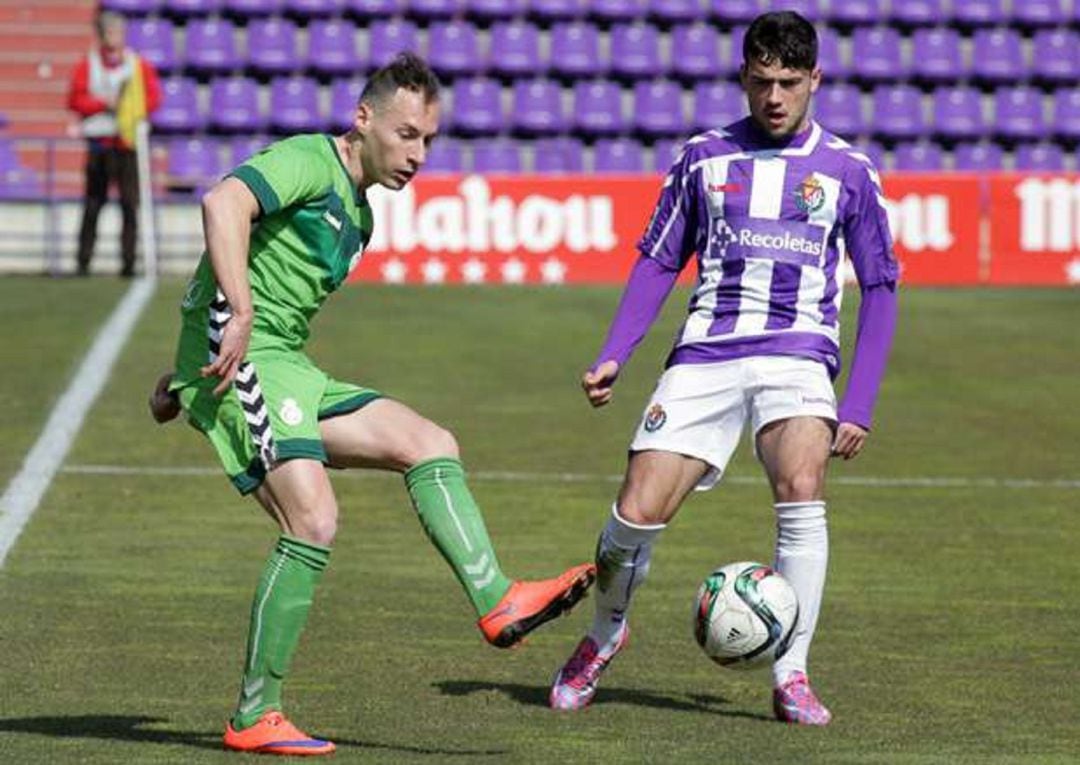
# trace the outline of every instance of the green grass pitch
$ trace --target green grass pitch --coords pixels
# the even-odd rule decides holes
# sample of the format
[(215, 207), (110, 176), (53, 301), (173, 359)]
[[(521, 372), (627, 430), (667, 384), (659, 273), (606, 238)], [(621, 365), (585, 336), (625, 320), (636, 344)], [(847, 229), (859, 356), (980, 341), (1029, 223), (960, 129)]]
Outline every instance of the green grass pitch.
[[(417, 524), (398, 476), (346, 473), (335, 478), (342, 514), (338, 542), (286, 689), (287, 710), (301, 726), (339, 741), (337, 763), (381, 763), (1073, 763), (1080, 752), (1080, 604), (1080, 450), (1080, 292), (1060, 290), (908, 290), (903, 293), (897, 342), (870, 443), (860, 459), (831, 467), (831, 577), (810, 665), (816, 686), (836, 717), (827, 730), (798, 729), (771, 722), (768, 674), (725, 671), (707, 661), (690, 636), (690, 603), (701, 577), (717, 563), (771, 556), (773, 525), (768, 491), (745, 444), (720, 488), (694, 496), (658, 544), (651, 576), (634, 603), (632, 644), (610, 668), (594, 706), (580, 714), (554, 714), (545, 707), (548, 683), (590, 619), (591, 603), (538, 632), (523, 649), (503, 653), (482, 643), (464, 596)], [(50, 490), (0, 571), (0, 764), (252, 762), (220, 750), (220, 733), (236, 694), (251, 592), (275, 533), (268, 520), (215, 473), (211, 452), (194, 431), (179, 423), (156, 428), (144, 412), (147, 389), (171, 361), (182, 283), (166, 280), (144, 315)], [(576, 379), (600, 343), (619, 293), (613, 289), (410, 289), (358, 286), (335, 295), (316, 323), (310, 354), (332, 374), (383, 389), (456, 432), (505, 571), (516, 576), (543, 576), (590, 557), (624, 464), (626, 446), (686, 300), (679, 293), (623, 375), (612, 406), (593, 412), (580, 394)], [(0, 281), (0, 313), (5, 321), (0, 478), (10, 481), (123, 285), (109, 280), (74, 281), (8, 277)], [(854, 328), (854, 297), (844, 309), (849, 340)]]

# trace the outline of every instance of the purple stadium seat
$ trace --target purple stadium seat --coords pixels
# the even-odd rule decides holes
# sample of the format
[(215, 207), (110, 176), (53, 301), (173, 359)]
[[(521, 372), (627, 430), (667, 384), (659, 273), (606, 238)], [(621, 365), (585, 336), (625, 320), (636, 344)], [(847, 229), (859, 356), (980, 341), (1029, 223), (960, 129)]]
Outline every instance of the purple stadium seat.
[(365, 79), (358, 77), (335, 80), (330, 87), (330, 110), (327, 121), (334, 130), (345, 131), (351, 128), (354, 121), (357, 105), (365, 83)]
[(630, 22), (644, 17), (648, 6), (648, 0), (588, 0), (588, 14), (602, 23)]
[(710, 79), (719, 77), (724, 69), (721, 63), (720, 36), (715, 27), (701, 22), (689, 25), (678, 25), (671, 30), (671, 49), (678, 54), (671, 57), (671, 68), (674, 75), (687, 80)]
[(645, 156), (641, 144), (629, 138), (599, 139), (593, 146), (593, 171), (599, 173), (640, 173), (646, 170)]
[(956, 23), (963, 27), (991, 26), (1007, 23), (1007, 15), (1004, 0), (953, 0), (952, 16)]
[(657, 173), (666, 174), (683, 149), (686, 141), (682, 138), (670, 138), (658, 140), (652, 144), (652, 171)]
[(298, 75), (275, 79), (270, 85), (270, 128), (275, 132), (285, 134), (315, 132), (322, 130), (325, 126), (325, 121), (320, 113), (318, 84), (312, 79)]
[(200, 190), (207, 188), (217, 182), (225, 170), (218, 143), (214, 139), (197, 137), (174, 138), (168, 145), (167, 174), (167, 183), (169, 187)]
[(817, 93), (814, 100), (814, 119), (827, 130), (848, 140), (863, 132), (866, 126), (862, 113), (861, 94), (858, 88), (848, 83), (825, 84)]
[(421, 172), (425, 174), (438, 174), (461, 173), (466, 171), (465, 151), (462, 143), (451, 138), (440, 136), (433, 143), (429, 149)]
[(884, 82), (904, 79), (907, 72), (907, 66), (902, 54), (900, 34), (895, 28), (887, 27), (856, 28), (852, 36), (852, 77), (867, 82)]
[(268, 16), (280, 13), (284, 5), (284, 0), (223, 0), (221, 4), (222, 13), (233, 18), (244, 19)]
[(501, 90), (499, 84), (490, 78), (477, 77), (459, 79), (453, 83), (453, 126), (456, 131), (469, 135), (491, 135), (499, 132), (503, 127), (503, 114), (501, 102)]
[(643, 23), (613, 25), (610, 31), (610, 73), (616, 77), (628, 79), (637, 79), (653, 77), (663, 74), (664, 67), (661, 60), (660, 47), (660, 36), (656, 27)]
[(747, 27), (744, 25), (739, 25), (731, 28), (728, 34), (729, 53), (727, 63), (729, 70), (734, 74), (738, 73), (743, 63), (744, 58), (743, 53), (743, 44)]
[(944, 167), (944, 154), (938, 144), (926, 141), (900, 143), (894, 148), (893, 157), (893, 169), (903, 171), (941, 171)]
[(348, 16), (365, 19), (384, 19), (399, 15), (403, 13), (407, 4), (406, 0), (346, 0), (343, 13)]
[(710, 16), (725, 25), (750, 22), (764, 10), (759, 0), (710, 0), (709, 5)]
[(1012, 20), (1014, 24), (1024, 28), (1057, 26), (1068, 24), (1068, 18), (1064, 0), (1014, 0), (1012, 7)]
[(1007, 140), (1036, 140), (1042, 138), (1045, 132), (1042, 105), (1042, 94), (1027, 86), (1009, 86), (998, 89), (994, 94), (994, 130), (997, 135)]
[(161, 4), (161, 12), (166, 15), (183, 18), (198, 16), (207, 16), (214, 13), (220, 9), (221, 0), (164, 0)]
[(467, 22), (452, 20), (450, 21), (433, 21), (428, 27), (428, 54), (427, 59), (430, 65), (439, 75), (452, 78), (476, 73), (482, 70), (483, 66), (476, 27)]
[(161, 107), (151, 115), (151, 123), (156, 132), (167, 133), (192, 133), (201, 131), (205, 126), (206, 121), (199, 107), (197, 85), (193, 79), (181, 77), (172, 77), (161, 81), (162, 99)]
[(912, 86), (903, 84), (878, 86), (872, 93), (872, 133), (890, 139), (912, 139), (922, 135), (925, 127), (920, 92)]
[(527, 0), (528, 14), (544, 23), (559, 21), (564, 21), (581, 18), (587, 11), (587, 0)]
[(660, 24), (665, 26), (682, 23), (690, 23), (705, 18), (704, 10), (698, 0), (648, 0), (647, 7), (647, 15), (655, 20)]
[(527, 22), (520, 21), (496, 22), (491, 29), (491, 46), (490, 69), (493, 74), (509, 77), (518, 77), (535, 76), (547, 67), (541, 60), (540, 49), (540, 36), (537, 27)]
[(952, 28), (935, 27), (916, 30), (912, 36), (912, 73), (916, 79), (926, 82), (954, 82), (966, 73), (961, 52), (960, 35)]
[(985, 134), (985, 122), (983, 118), (981, 94), (973, 88), (965, 86), (950, 86), (937, 89), (933, 94), (931, 114), (933, 133), (948, 139), (977, 139)]
[(854, 149), (868, 157), (875, 168), (880, 171), (884, 171), (888, 167), (887, 156), (885, 150), (880, 143), (870, 140), (859, 140), (853, 143)]
[(255, 133), (265, 129), (266, 121), (259, 103), (259, 88), (253, 79), (240, 76), (214, 79), (210, 86), (209, 124), (212, 129), (223, 132), (240, 133)]
[(353, 23), (342, 19), (317, 19), (308, 26), (308, 63), (312, 70), (320, 75), (332, 76), (337, 75), (349, 75), (364, 68), (364, 63), (357, 50), (356, 41), (356, 28)]
[(301, 20), (322, 17), (338, 16), (344, 8), (345, 0), (285, 0), (283, 9), (284, 13)]
[(842, 0), (842, 2), (832, 2), (828, 4), (828, 12), (827, 17), (831, 25), (845, 27), (853, 27), (877, 24), (885, 17), (884, 4), (881, 0)]
[(233, 137), (228, 143), (228, 153), (230, 167), (235, 167), (241, 164), (269, 145), (273, 141), (266, 136), (256, 135), (246, 135)]
[(35, 170), (20, 165), (15, 167), (0, 167), (0, 199), (13, 200), (30, 200), (42, 198), (45, 194), (44, 185), (41, 178)]
[(693, 102), (690, 125), (695, 132), (724, 127), (746, 115), (747, 109), (745, 97), (739, 86), (732, 82), (719, 80), (699, 83), (693, 89)]
[(186, 24), (184, 46), (187, 58), (186, 67), (194, 72), (205, 74), (220, 74), (230, 72), (240, 67), (241, 63), (235, 43), (235, 29), (232, 23), (215, 18), (191, 20)]
[(160, 72), (165, 73), (175, 71), (182, 63), (177, 55), (174, 42), (174, 26), (170, 21), (159, 18), (147, 18), (128, 21), (126, 42), (133, 49), (138, 52)]
[[(824, 77), (830, 80), (849, 77), (851, 71), (851, 66), (845, 62), (841, 51), (839, 35), (831, 28), (825, 27), (818, 30), (818, 65), (822, 70)], [(737, 56), (741, 62), (741, 46)]]
[(422, 19), (446, 19), (458, 15), (464, 6), (463, 0), (409, 0), (407, 7), (408, 13)]
[(552, 72), (567, 77), (585, 77), (603, 74), (607, 68), (606, 63), (600, 61), (599, 35), (595, 26), (584, 22), (564, 22), (553, 25), (550, 35), (550, 64)]
[(977, 81), (993, 84), (1011, 83), (1026, 78), (1027, 69), (1022, 50), (1021, 37), (1017, 31), (1008, 28), (978, 29), (972, 37), (973, 49), (978, 52), (973, 58), (972, 75)]
[(8, 138), (0, 137), (0, 170), (11, 169), (20, 167), (21, 163), (14, 144)]
[(1080, 89), (1073, 87), (1064, 87), (1054, 92), (1052, 101), (1053, 107), (1053, 117), (1052, 124), (1054, 132), (1063, 139), (1070, 141), (1080, 141)]
[(473, 150), (473, 172), (484, 173), (498, 174), (503, 173), (512, 174), (521, 172), (523, 165), (520, 147), (515, 142), (503, 138), (487, 141), (474, 142), (472, 146)]
[(1045, 172), (1059, 172), (1066, 169), (1065, 153), (1059, 144), (1044, 142), (1036, 143), (1027, 143), (1017, 146), (1014, 155), (1014, 165), (1017, 170)]
[(159, 10), (161, 5), (161, 0), (101, 0), (99, 7), (103, 10), (113, 11), (130, 17), (135, 16), (149, 15)]
[(945, 0), (904, 0), (900, 2), (892, 2), (891, 15), (894, 22), (903, 27), (931, 26), (943, 22), (948, 16)]
[(380, 67), (388, 63), (399, 53), (405, 51), (420, 52), (419, 39), (416, 25), (408, 21), (396, 19), (374, 21), (370, 24), (368, 37), (369, 41), (369, 59), (371, 67)]
[(683, 112), (682, 99), (683, 91), (675, 82), (659, 80), (643, 81), (634, 84), (633, 128), (647, 137), (674, 136), (687, 130)]
[(267, 76), (284, 75), (304, 66), (298, 42), (296, 24), (289, 20), (276, 17), (254, 19), (247, 28), (248, 67), (257, 74)]
[(568, 137), (556, 137), (537, 140), (533, 142), (533, 170), (538, 173), (547, 174), (557, 174), (580, 173), (584, 171), (584, 148), (581, 142), (576, 139)]
[(526, 0), (465, 0), (465, 12), (467, 16), (474, 18), (483, 23), (499, 20), (508, 20), (522, 16), (526, 9)]
[(620, 88), (610, 81), (598, 80), (576, 82), (573, 92), (572, 118), (575, 128), (591, 135), (613, 135), (623, 132), (626, 126), (622, 108), (622, 94)]
[(511, 115), (511, 128), (517, 132), (530, 135), (554, 134), (564, 132), (567, 126), (563, 111), (562, 96), (562, 89), (556, 82), (541, 78), (529, 80), (522, 79), (514, 82)]
[(1003, 153), (1000, 147), (996, 144), (983, 141), (983, 142), (961, 144), (956, 147), (953, 153), (953, 159), (954, 169), (958, 171), (972, 171), (976, 172), (998, 170), (1002, 168), (1003, 162)]
[(1057, 29), (1044, 29), (1035, 33), (1032, 40), (1033, 58), (1033, 74), (1039, 81), (1052, 84), (1076, 83), (1080, 78), (1080, 34), (1064, 27)]

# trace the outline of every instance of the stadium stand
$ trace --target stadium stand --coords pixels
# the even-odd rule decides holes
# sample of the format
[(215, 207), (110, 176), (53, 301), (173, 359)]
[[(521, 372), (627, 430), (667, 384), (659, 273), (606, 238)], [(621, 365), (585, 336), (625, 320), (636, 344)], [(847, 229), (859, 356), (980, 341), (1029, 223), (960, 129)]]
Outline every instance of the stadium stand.
[[(153, 119), (160, 159), (182, 146), (186, 154), (166, 164), (186, 168), (192, 145), (212, 146), (225, 167), (234, 160), (230, 142), (256, 142), (297, 130), (345, 130), (365, 75), (406, 48), (426, 54), (447, 85), (444, 131), (431, 160), (439, 171), (482, 170), (552, 172), (654, 172), (668, 166), (670, 147), (696, 132), (735, 120), (746, 111), (736, 80), (745, 25), (760, 12), (781, 7), (796, 9), (818, 24), (824, 84), (815, 106), (820, 122), (881, 160), (884, 170), (1077, 169), (1080, 122), (1080, 0), (254, 0), (101, 0), (102, 6), (130, 16), (129, 43), (150, 59), (163, 75), (164, 105)], [(63, 135), (71, 120), (64, 110), (64, 86), (74, 60), (88, 43), (93, 0), (43, 0), (20, 16), (0, 16), (0, 47), (10, 52), (0, 64), (0, 109), (11, 116), (6, 137)], [(41, 186), (41, 169), (0, 154), (7, 194)], [(77, 186), (80, 158), (61, 158), (57, 167)], [(43, 87), (16, 95), (13, 82), (39, 77)], [(33, 34), (19, 21), (31, 13)]]

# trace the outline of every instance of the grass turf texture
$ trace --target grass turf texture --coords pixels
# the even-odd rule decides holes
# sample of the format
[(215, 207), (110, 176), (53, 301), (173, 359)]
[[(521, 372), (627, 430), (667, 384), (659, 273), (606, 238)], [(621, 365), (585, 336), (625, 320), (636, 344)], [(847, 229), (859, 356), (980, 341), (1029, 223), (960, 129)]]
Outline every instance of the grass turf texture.
[[(1074, 763), (1080, 740), (1074, 717), (1080, 701), (1080, 610), (1074, 597), (1079, 537), (1075, 394), (1080, 365), (1075, 341), (1080, 292), (907, 290), (903, 295), (899, 336), (873, 436), (863, 457), (832, 466), (830, 581), (811, 664), (816, 686), (837, 717), (826, 730), (797, 729), (771, 722), (767, 673), (740, 674), (711, 665), (692, 642), (689, 605), (701, 577), (716, 564), (743, 558), (770, 559), (773, 534), (769, 494), (745, 444), (731, 468), (732, 482), (692, 498), (658, 545), (649, 581), (635, 599), (631, 644), (606, 675), (594, 707), (578, 715), (548, 711), (547, 684), (589, 621), (591, 603), (540, 631), (523, 650), (502, 653), (483, 644), (463, 595), (416, 522), (399, 478), (371, 473), (342, 474), (335, 480), (342, 512), (339, 539), (286, 689), (287, 710), (300, 726), (338, 741), (337, 762), (595, 762)], [(181, 283), (161, 286), (56, 480), (0, 574), (0, 763), (214, 763), (251, 759), (219, 751), (222, 728), (237, 689), (251, 591), (275, 534), (269, 522), (218, 475), (94, 475), (72, 471), (86, 465), (214, 467), (209, 449), (195, 432), (180, 423), (157, 429), (145, 414), (146, 390), (171, 359)], [(456, 432), (469, 470), (490, 477), (472, 482), (502, 560), (510, 575), (539, 577), (590, 557), (623, 467), (624, 451), (680, 315), (684, 296), (677, 296), (622, 377), (612, 406), (592, 412), (577, 389), (577, 377), (602, 339), (618, 290), (398, 289), (363, 286), (337, 294), (316, 323), (310, 353), (328, 372), (395, 395)], [(10, 321), (2, 396), (9, 416), (0, 459), (10, 478), (120, 288), (111, 282), (0, 281), (0, 301)], [(867, 486), (845, 478), (962, 477), (962, 485)], [(1038, 486), (1014, 489), (981, 479), (1038, 478)], [(557, 484), (528, 477), (572, 473)]]

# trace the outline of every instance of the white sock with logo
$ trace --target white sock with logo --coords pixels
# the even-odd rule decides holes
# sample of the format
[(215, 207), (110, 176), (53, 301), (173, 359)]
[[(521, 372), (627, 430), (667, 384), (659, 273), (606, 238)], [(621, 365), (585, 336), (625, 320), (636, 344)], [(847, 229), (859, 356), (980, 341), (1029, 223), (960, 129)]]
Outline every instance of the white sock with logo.
[(594, 592), (595, 614), (589, 634), (597, 643), (602, 652), (613, 648), (625, 619), (632, 594), (648, 574), (653, 539), (665, 528), (666, 524), (644, 525), (630, 523), (619, 515), (617, 506), (613, 506), (612, 515), (599, 537), (596, 553), (597, 580)]
[(826, 519), (826, 503), (822, 501), (776, 503), (777, 534), (774, 567), (791, 584), (797, 595), (800, 609), (799, 619), (789, 651), (773, 666), (774, 681), (778, 687), (795, 671), (806, 672), (809, 648), (813, 637), (823, 595), (828, 557), (828, 537)]

